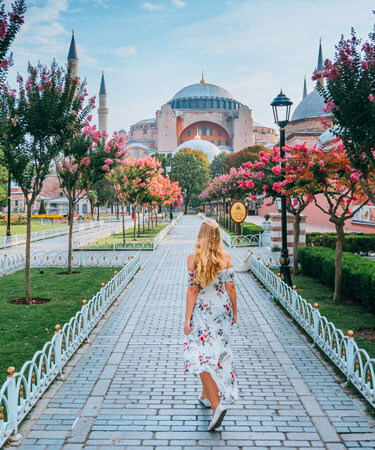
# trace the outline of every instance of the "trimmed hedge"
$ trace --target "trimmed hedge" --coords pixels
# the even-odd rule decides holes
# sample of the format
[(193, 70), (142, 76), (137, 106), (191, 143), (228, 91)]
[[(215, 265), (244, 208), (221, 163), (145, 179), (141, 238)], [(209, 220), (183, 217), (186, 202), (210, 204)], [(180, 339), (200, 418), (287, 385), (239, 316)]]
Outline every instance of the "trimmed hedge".
[[(342, 265), (342, 294), (343, 298), (352, 302), (363, 304), (370, 308), (371, 310), (375, 310), (375, 262), (349, 252), (343, 252)], [(335, 250), (322, 247), (299, 247), (299, 261), (303, 274), (318, 279), (325, 285), (334, 289), (335, 275)]]
[[(368, 255), (369, 252), (375, 252), (375, 233), (346, 233), (345, 236), (344, 247), (344, 251), (361, 254)], [(333, 233), (306, 233), (306, 245), (313, 247), (323, 247), (335, 249), (336, 245), (337, 238), (337, 234)]]

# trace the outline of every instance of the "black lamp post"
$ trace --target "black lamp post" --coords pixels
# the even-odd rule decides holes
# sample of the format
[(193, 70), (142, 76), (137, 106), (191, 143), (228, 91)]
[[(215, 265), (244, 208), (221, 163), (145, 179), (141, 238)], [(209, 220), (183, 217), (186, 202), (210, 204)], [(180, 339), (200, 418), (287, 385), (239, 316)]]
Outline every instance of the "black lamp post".
[[(285, 153), (284, 149), (285, 145), (285, 127), (289, 121), (292, 102), (281, 90), (280, 92), (271, 103), (273, 111), (275, 123), (280, 127), (280, 157), (284, 159)], [(280, 275), (282, 280), (290, 286), (292, 286), (289, 263), (291, 262), (288, 254), (287, 239), (287, 222), (286, 199), (285, 195), (281, 195), (281, 208), (282, 230), (282, 245), (280, 261)], [(284, 163), (280, 163), (281, 167), (283, 167)]]
[(6, 236), (9, 237), (11, 236), (11, 192), (11, 176), (9, 170), (8, 172), (8, 193), (7, 218), (7, 223)]

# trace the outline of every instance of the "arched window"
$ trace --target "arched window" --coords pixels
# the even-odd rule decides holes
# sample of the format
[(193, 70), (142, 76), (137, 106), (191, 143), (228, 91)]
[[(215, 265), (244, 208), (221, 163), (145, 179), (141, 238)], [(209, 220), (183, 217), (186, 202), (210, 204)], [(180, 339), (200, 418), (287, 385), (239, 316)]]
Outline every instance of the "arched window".
[(207, 134), (207, 128), (206, 124), (203, 124), (202, 127), (202, 136), (206, 136)]
[(221, 144), (221, 140), (219, 138), (218, 143), (219, 147)]
[(228, 146), (229, 146), (229, 141), (228, 140), (224, 141), (226, 142), (225, 145)]
[(180, 141), (180, 145), (183, 144), (184, 141), (181, 139)]
[(222, 133), (220, 128), (218, 131), (218, 136), (221, 136)]
[(209, 141), (214, 144), (214, 140)]
[(213, 127), (210, 127), (210, 136), (213, 136)]
[(187, 131), (187, 136), (190, 137), (191, 135), (191, 131), (189, 128)]
[(134, 151), (134, 158), (137, 159), (139, 158), (139, 150), (137, 149), (135, 150)]

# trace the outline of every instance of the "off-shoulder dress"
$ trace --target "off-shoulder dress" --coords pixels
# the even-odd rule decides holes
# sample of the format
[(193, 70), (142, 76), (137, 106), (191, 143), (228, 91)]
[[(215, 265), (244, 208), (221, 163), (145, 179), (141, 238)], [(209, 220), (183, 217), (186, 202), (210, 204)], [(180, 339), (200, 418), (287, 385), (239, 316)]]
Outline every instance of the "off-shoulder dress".
[[(191, 318), (191, 326), (192, 332), (186, 336), (184, 344), (185, 373), (198, 374), (202, 372), (209, 372), (217, 385), (220, 399), (223, 404), (234, 403), (238, 397), (238, 389), (233, 357), (229, 342), (233, 310), (232, 303), (225, 289), (225, 283), (234, 281), (234, 268), (228, 268), (220, 271), (208, 287), (199, 286), (199, 292)], [(189, 271), (189, 285), (197, 285), (195, 271)]]

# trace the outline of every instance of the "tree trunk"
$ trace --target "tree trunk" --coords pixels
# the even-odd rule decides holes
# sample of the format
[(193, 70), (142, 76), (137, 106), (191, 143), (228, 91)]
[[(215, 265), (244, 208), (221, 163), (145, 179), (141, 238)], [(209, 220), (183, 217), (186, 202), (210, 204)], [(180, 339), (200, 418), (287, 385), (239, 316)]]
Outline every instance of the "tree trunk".
[(155, 224), (157, 228), (158, 225), (158, 208), (156, 205), (155, 210)]
[(97, 208), (97, 219), (99, 222), (100, 211), (100, 207), (98, 203)]
[(69, 224), (68, 245), (68, 274), (72, 274), (72, 241), (73, 233), (74, 213), (74, 205), (72, 201), (73, 200), (69, 200)]
[(294, 233), (293, 254), (293, 265), (294, 275), (298, 275), (299, 271), (298, 264), (299, 241), (300, 235), (300, 225), (301, 219), (300, 212), (296, 212), (295, 214), (294, 229)]
[(145, 232), (145, 207), (143, 204), (142, 210), (142, 214), (143, 230), (143, 235)]
[(27, 224), (26, 241), (25, 256), (26, 254), (25, 269), (25, 291), (26, 301), (30, 304), (32, 304), (31, 293), (30, 274), (31, 252), (31, 226), (32, 204), (28, 200), (26, 204), (27, 210)]
[(135, 204), (133, 205), (134, 209), (134, 219), (133, 228), (134, 240), (136, 240), (136, 226), (137, 210), (137, 205)]
[(148, 230), (150, 230), (150, 205), (147, 205), (147, 218), (148, 226)]
[(119, 204), (116, 204), (116, 214), (118, 221), (119, 219)]
[(141, 208), (139, 207), (137, 208), (138, 224), (138, 237), (140, 237), (140, 214)]
[(123, 243), (126, 244), (126, 232), (125, 227), (124, 210), (124, 206), (122, 203), (122, 222), (123, 238)]
[(338, 303), (341, 299), (341, 291), (342, 269), (342, 256), (345, 237), (344, 228), (344, 223), (338, 223), (340, 224), (335, 224), (337, 233), (337, 238), (335, 258), (335, 287), (333, 301)]

